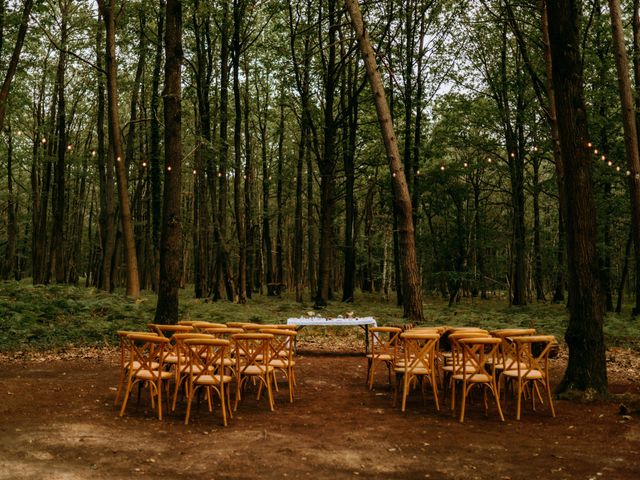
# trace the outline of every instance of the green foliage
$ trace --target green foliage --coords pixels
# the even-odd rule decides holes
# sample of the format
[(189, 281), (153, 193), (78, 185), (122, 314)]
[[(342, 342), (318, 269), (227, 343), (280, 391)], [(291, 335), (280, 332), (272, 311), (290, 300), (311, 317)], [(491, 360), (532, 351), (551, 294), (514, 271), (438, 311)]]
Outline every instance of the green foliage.
[[(0, 351), (4, 352), (25, 349), (39, 350), (71, 346), (112, 345), (117, 342), (116, 331), (122, 329), (146, 330), (146, 324), (153, 321), (155, 309), (155, 294), (145, 291), (141, 301), (133, 302), (119, 295), (113, 295), (89, 288), (56, 285), (46, 286), (33, 286), (24, 282), (2, 282), (0, 286)], [(465, 298), (449, 309), (446, 300), (439, 298), (428, 298), (425, 304), (426, 323), (430, 325), (477, 326), (489, 329), (511, 327), (534, 327), (541, 332), (552, 334), (562, 341), (568, 317), (564, 305), (534, 304), (524, 307), (507, 307), (504, 297), (497, 297), (487, 301)], [(247, 321), (258, 323), (284, 323), (288, 317), (304, 316), (311, 307), (296, 303), (292, 294), (287, 293), (279, 297), (255, 296), (246, 306), (225, 302), (212, 302), (194, 299), (190, 291), (183, 291), (180, 310), (182, 320), (205, 320), (214, 322)], [(336, 317), (352, 310), (359, 316), (373, 316), (381, 324), (402, 324), (402, 309), (377, 295), (359, 294), (354, 304), (334, 302), (317, 314), (327, 317)], [(639, 322), (628, 318), (626, 314), (618, 315), (609, 314), (605, 322), (605, 334), (609, 345), (640, 347)]]

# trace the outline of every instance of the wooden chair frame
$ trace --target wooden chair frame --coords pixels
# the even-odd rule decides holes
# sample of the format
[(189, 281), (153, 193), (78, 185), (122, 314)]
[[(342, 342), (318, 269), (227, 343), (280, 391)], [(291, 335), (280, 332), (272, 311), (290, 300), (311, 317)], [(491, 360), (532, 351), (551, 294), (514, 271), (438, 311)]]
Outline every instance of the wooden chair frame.
[(398, 346), (402, 329), (398, 327), (383, 327), (371, 327), (368, 329), (370, 338), (369, 343), (371, 351), (366, 355), (367, 359), (367, 375), (366, 380), (369, 390), (373, 389), (376, 365), (384, 363), (388, 370), (388, 381), (391, 386), (391, 372), (394, 365), (394, 361), (398, 355)]
[(458, 342), (462, 349), (462, 367), (454, 371), (451, 380), (451, 409), (455, 414), (455, 402), (456, 382), (462, 383), (462, 394), (460, 422), (464, 421), (467, 398), (472, 388), (477, 385), (483, 385), (483, 398), (485, 410), (485, 414), (488, 414), (487, 389), (491, 392), (495, 400), (501, 420), (504, 421), (496, 379), (495, 370), (486, 368), (488, 364), (495, 363), (500, 343), (500, 339), (492, 337), (459, 338)]
[(401, 363), (396, 364), (394, 370), (396, 374), (396, 386), (394, 394), (394, 405), (396, 404), (397, 394), (400, 387), (400, 376), (402, 379), (402, 396), (401, 409), (404, 413), (406, 409), (406, 400), (410, 390), (412, 382), (420, 376), (422, 379), (422, 386), (423, 402), (426, 402), (425, 393), (426, 379), (431, 384), (436, 410), (440, 409), (438, 396), (436, 359), (437, 353), (438, 343), (440, 335), (436, 333), (414, 333), (408, 331), (399, 335), (402, 341), (403, 359)]
[(290, 404), (294, 401), (294, 387), (296, 383), (295, 373), (294, 369), (295, 365), (294, 352), (295, 339), (297, 335), (297, 331), (278, 328), (268, 328), (261, 330), (261, 333), (272, 334), (273, 338), (269, 346), (271, 359), (268, 364), (274, 368), (273, 376), (274, 386), (278, 392), (278, 385), (275, 376), (276, 371), (282, 372), (288, 384)]
[(234, 344), (236, 384), (236, 395), (234, 405), (235, 412), (241, 397), (241, 393), (245, 385), (248, 378), (253, 378), (258, 380), (259, 384), (257, 395), (257, 400), (260, 399), (262, 388), (265, 387), (267, 391), (267, 395), (270, 411), (274, 410), (274, 401), (271, 383), (272, 376), (274, 368), (268, 364), (271, 360), (270, 342), (273, 340), (273, 335), (264, 333), (245, 333), (241, 334), (236, 334), (231, 337)]
[(224, 426), (227, 426), (227, 413), (233, 418), (230, 399), (230, 388), (225, 388), (232, 380), (231, 376), (226, 374), (224, 365), (228, 355), (229, 341), (221, 339), (207, 338), (191, 338), (183, 340), (189, 356), (187, 367), (189, 388), (188, 392), (187, 409), (185, 419), (185, 426), (189, 421), (193, 398), (198, 388), (206, 389), (209, 412), (213, 412), (212, 397), (211, 393), (215, 392), (219, 398)]

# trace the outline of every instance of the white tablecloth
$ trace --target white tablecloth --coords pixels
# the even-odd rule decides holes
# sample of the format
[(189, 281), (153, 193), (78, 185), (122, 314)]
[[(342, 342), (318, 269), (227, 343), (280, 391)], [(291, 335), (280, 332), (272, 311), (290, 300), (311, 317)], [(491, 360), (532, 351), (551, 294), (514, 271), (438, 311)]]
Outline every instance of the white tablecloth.
[(289, 318), (287, 321), (287, 325), (292, 325), (305, 326), (309, 325), (322, 326), (351, 326), (370, 325), (377, 326), (377, 322), (373, 317), (337, 318), (328, 319), (320, 317), (302, 317), (298, 318)]

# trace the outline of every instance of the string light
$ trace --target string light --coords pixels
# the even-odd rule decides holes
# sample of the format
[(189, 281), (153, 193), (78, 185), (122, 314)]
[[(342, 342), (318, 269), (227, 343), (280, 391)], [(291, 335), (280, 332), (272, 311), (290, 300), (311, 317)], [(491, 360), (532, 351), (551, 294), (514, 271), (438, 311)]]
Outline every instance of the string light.
[(70, 144), (67, 145), (67, 150), (70, 151), (72, 150), (72, 145)]
[(193, 175), (196, 175), (197, 173), (198, 172), (194, 169), (193, 171)]
[(468, 167), (468, 163), (466, 162), (465, 161), (463, 165), (465, 169), (466, 168)]
[(533, 149), (534, 152), (537, 152), (538, 151), (538, 147), (536, 146), (534, 146)]
[(119, 155), (116, 160), (118, 161), (116, 162), (120, 162), (121, 161), (121, 157)]
[(628, 176), (632, 175), (631, 174), (631, 173), (628, 169), (626, 172), (627, 177)]
[(517, 157), (516, 156), (515, 152), (513, 152), (509, 155), (513, 158)]
[(218, 172), (218, 177), (222, 177), (222, 173), (220, 172)]
[(444, 171), (445, 170), (445, 166), (443, 165), (441, 165), (440, 168), (441, 171)]
[(610, 159), (607, 163), (607, 165), (611, 167), (613, 164), (613, 163)]
[(46, 138), (42, 138), (41, 141), (42, 144), (46, 144), (47, 140)]
[(167, 167), (167, 171), (171, 172), (172, 168), (170, 165), (168, 166)]
[(96, 155), (96, 151), (94, 150), (92, 150), (91, 154), (94, 158)]
[(271, 175), (269, 175), (269, 180), (271, 180)]
[(487, 158), (487, 162), (490, 163), (492, 163), (492, 159), (491, 158)]
[(587, 144), (588, 148), (591, 148), (592, 146), (592, 142), (588, 142)]
[(619, 172), (620, 172), (621, 169), (620, 166), (616, 166), (616, 171)]
[(596, 156), (599, 152), (597, 148), (596, 149), (595, 148), (593, 152)]
[(606, 155), (602, 155), (601, 158), (602, 161), (605, 161), (606, 159)]
[(396, 175), (396, 172), (393, 172), (392, 174), (392, 178), (393, 176), (395, 179)]
[(142, 166), (146, 168), (147, 164), (147, 162), (146, 161), (142, 163)]

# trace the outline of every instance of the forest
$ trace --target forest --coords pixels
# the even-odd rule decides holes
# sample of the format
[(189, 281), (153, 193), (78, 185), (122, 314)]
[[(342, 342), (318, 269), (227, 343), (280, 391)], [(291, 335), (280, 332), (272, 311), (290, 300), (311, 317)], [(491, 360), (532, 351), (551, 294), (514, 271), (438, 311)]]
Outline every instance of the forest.
[[(363, 62), (345, 3), (336, 0), (164, 1), (3, 0), (0, 4), (0, 64), (5, 77), (0, 96), (0, 209), (0, 272), (3, 279), (31, 279), (34, 284), (64, 283), (91, 286), (111, 292), (122, 288), (134, 299), (143, 288), (161, 293), (193, 283), (196, 297), (246, 303), (255, 295), (276, 295), (285, 290), (320, 307), (331, 301), (351, 302), (360, 292), (376, 292), (402, 306), (406, 287), (402, 272), (401, 213), (393, 200), (396, 171), (390, 168)], [(422, 294), (444, 296), (453, 304), (465, 295), (485, 299), (503, 293), (509, 305), (567, 301), (567, 226), (563, 220), (556, 165), (560, 154), (554, 124), (546, 2), (523, 0), (374, 0), (361, 5), (384, 88), (411, 201), (417, 266)], [(580, 46), (585, 103), (590, 135), (588, 143), (597, 225), (597, 266), (607, 311), (622, 311), (623, 300), (640, 302), (634, 219), (638, 155), (628, 123), (640, 96), (640, 24), (637, 1), (578, 1), (581, 19)], [(610, 8), (621, 12), (620, 42), (616, 44)], [(617, 68), (620, 50), (631, 58), (623, 76)], [(624, 102), (622, 77), (627, 77), (628, 107)]]

